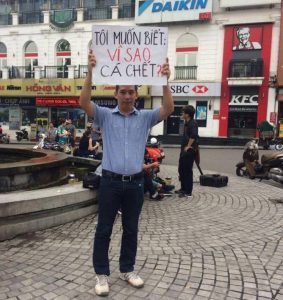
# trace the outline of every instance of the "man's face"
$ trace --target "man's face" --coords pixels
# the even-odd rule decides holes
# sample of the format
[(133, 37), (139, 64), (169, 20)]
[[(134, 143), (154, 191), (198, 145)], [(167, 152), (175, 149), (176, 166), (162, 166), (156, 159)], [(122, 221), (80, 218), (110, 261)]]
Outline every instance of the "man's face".
[(138, 96), (138, 95), (135, 89), (135, 86), (131, 85), (120, 85), (118, 90), (119, 91), (115, 92), (115, 98), (117, 99), (119, 107), (126, 109), (132, 109)]
[(238, 33), (238, 37), (242, 45), (243, 43), (244, 45), (248, 42), (250, 37), (250, 33), (248, 28), (244, 28), (240, 29)]
[(182, 110), (181, 119), (184, 119), (182, 120), (187, 121), (189, 117), (189, 115), (183, 111)]

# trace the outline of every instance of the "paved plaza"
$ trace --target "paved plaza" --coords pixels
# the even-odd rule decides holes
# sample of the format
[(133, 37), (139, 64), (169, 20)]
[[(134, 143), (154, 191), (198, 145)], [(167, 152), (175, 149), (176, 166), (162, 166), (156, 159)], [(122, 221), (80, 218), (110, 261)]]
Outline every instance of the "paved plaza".
[[(151, 300), (160, 299), (164, 300), (181, 299), (185, 300), (226, 299), (236, 299), (251, 300), (256, 299), (283, 300), (283, 190), (260, 182), (230, 176), (228, 186), (224, 188), (213, 188), (200, 186), (196, 181), (192, 200), (181, 199), (174, 195), (159, 202), (145, 200), (141, 218), (136, 270), (146, 281), (143, 289), (134, 289), (119, 279), (118, 265), (121, 234), (121, 216), (117, 216), (112, 238), (109, 257), (111, 262), (110, 293), (108, 299), (122, 300), (147, 299)], [(57, 227), (25, 235), (0, 243), (0, 299), (26, 300), (31, 299), (101, 299), (94, 294), (94, 274), (92, 266), (92, 258), (93, 238), (98, 215), (91, 215), (83, 219)], [(162, 165), (162, 173), (163, 177), (171, 175), (178, 189), (177, 170), (175, 166)], [(199, 172), (195, 171), (195, 180), (198, 181)]]

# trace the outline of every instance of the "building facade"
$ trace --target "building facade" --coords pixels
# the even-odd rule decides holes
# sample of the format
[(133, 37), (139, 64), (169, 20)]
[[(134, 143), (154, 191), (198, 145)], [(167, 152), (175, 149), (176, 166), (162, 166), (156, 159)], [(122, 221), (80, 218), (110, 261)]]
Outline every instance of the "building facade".
[[(196, 109), (196, 118), (200, 128), (200, 135), (204, 137), (251, 137), (257, 135), (256, 128), (258, 123), (263, 120), (274, 121), (270, 116), (279, 116), (280, 101), (276, 99), (276, 88), (270, 82), (277, 70), (281, 8), (281, 0), (219, 0), (169, 1), (109, 0), (105, 1), (75, 0), (44, 0), (10, 1), (6, 0), (0, 3), (0, 122), (5, 130), (12, 132), (24, 126), (30, 129), (32, 124), (45, 127), (50, 120), (56, 122), (63, 117), (71, 118), (78, 129), (82, 132), (88, 119), (78, 105), (79, 96), (87, 69), (87, 54), (91, 44), (91, 32), (93, 24), (122, 25), (168, 26), (169, 30), (168, 43), (168, 56), (172, 73), (170, 80), (176, 110), (169, 118), (152, 129), (152, 135), (180, 135), (182, 126), (181, 109), (185, 104), (192, 104)], [(150, 108), (159, 106), (162, 100), (162, 88), (142, 86), (139, 91), (138, 107)], [(116, 103), (113, 97), (113, 86), (93, 86), (92, 100), (102, 105), (113, 107)]]
[[(91, 45), (93, 24), (134, 25), (134, 1), (120, 1), (118, 6), (115, 1), (61, 0), (28, 0), (26, 1), (1, 1), (0, 6), (0, 122), (5, 132), (9, 132), (13, 139), (16, 130), (25, 127), (31, 132), (31, 138), (35, 138), (32, 128), (47, 127), (50, 121), (54, 122), (57, 127), (61, 118), (71, 118), (78, 130), (79, 136), (83, 132), (88, 119), (84, 112), (79, 106), (79, 97), (87, 70), (87, 59), (88, 51)], [(113, 107), (117, 104), (113, 97), (115, 86), (92, 86), (92, 100), (103, 106)], [(137, 107), (151, 107), (151, 101), (148, 86), (140, 86)]]
[(271, 117), (275, 124), (277, 124), (277, 128), (278, 136), (282, 138), (283, 138), (283, 5), (281, 8), (281, 17), (280, 30), (279, 49), (277, 75), (273, 77), (273, 85), (277, 90), (277, 95), (276, 99), (277, 101), (276, 105), (278, 108), (278, 110), (274, 112), (272, 116)]

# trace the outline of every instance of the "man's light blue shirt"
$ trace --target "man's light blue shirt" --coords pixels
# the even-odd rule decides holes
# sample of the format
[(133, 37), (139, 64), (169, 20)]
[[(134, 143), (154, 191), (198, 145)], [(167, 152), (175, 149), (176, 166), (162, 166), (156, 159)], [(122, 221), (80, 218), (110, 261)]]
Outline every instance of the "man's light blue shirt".
[(130, 175), (141, 172), (143, 168), (144, 156), (146, 143), (150, 129), (158, 122), (160, 114), (160, 108), (156, 108), (152, 110), (138, 110), (135, 108), (128, 116), (124, 116), (119, 110), (118, 106), (112, 109), (94, 104), (94, 121), (102, 129), (103, 149), (102, 169), (125, 175)]

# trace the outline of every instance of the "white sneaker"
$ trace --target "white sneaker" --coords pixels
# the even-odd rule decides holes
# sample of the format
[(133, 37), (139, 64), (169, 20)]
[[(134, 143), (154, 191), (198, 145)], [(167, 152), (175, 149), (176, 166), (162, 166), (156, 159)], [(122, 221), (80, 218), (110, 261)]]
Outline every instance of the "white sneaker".
[(144, 281), (134, 272), (130, 272), (126, 273), (120, 273), (120, 278), (125, 281), (126, 281), (131, 285), (134, 287), (139, 288), (143, 287), (144, 285)]
[(109, 279), (107, 275), (96, 275), (95, 280), (96, 280), (95, 289), (95, 293), (99, 296), (107, 296), (109, 293), (109, 286), (108, 281)]

